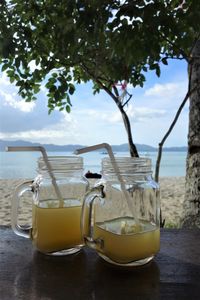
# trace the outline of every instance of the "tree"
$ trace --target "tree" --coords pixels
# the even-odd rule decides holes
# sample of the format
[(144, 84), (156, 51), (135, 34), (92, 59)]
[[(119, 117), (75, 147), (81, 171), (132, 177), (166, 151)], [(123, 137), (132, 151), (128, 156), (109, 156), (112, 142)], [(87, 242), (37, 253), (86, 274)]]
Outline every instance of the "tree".
[[(157, 75), (160, 75), (160, 62), (167, 64), (167, 59), (160, 56), (161, 48), (157, 34), (157, 28), (155, 34), (149, 35), (149, 20), (156, 12), (165, 10), (165, 5), (161, 1), (156, 5), (140, 0), (132, 2), (127, 0), (123, 5), (120, 0), (112, 1), (108, 0), (98, 1), (92, 1), (92, 5), (87, 1), (58, 1), (54, 0), (36, 1), (11, 0), (7, 5), (7, 1), (3, 1), (0, 8), (2, 13), (0, 27), (2, 39), (1, 59), (2, 69), (19, 88), (19, 94), (28, 101), (36, 100), (35, 94), (39, 92), (41, 83), (44, 79), (48, 80), (46, 87), (48, 91), (48, 105), (50, 113), (57, 105), (61, 110), (65, 109), (70, 112), (71, 103), (70, 97), (75, 91), (74, 83), (93, 81), (94, 92), (99, 92), (102, 88), (113, 99), (121, 113), (127, 133), (131, 156), (139, 156), (133, 141), (130, 123), (125, 108), (131, 98), (124, 102), (120, 96), (119, 87), (114, 83), (123, 82), (130, 84), (143, 86), (145, 79), (144, 73), (149, 69), (155, 70)], [(168, 15), (165, 19), (164, 31), (169, 23), (173, 21), (173, 15)], [(32, 62), (37, 67), (32, 72), (30, 67)]]
[[(120, 96), (119, 87), (114, 83), (123, 82), (136, 86), (143, 86), (145, 79), (144, 73), (149, 69), (155, 70), (157, 75), (160, 75), (160, 62), (167, 64), (167, 59), (159, 54), (161, 49), (156, 34), (149, 35), (149, 25), (150, 17), (157, 11), (166, 9), (161, 0), (159, 5), (147, 5), (148, 1), (134, 0), (134, 5), (130, 5), (118, 0), (114, 1), (109, 0), (97, 1), (64, 1), (49, 0), (41, 1), (29, 1), (13, 0), (8, 2), (4, 0), (0, 5), (2, 14), (0, 28), (2, 39), (1, 59), (2, 69), (19, 88), (19, 94), (28, 101), (36, 100), (35, 94), (39, 92), (41, 83), (44, 79), (48, 80), (46, 87), (48, 91), (48, 105), (50, 113), (57, 106), (61, 110), (65, 109), (70, 112), (71, 103), (70, 97), (75, 91), (74, 83), (93, 81), (94, 92), (99, 92), (102, 88), (113, 99), (121, 113), (127, 133), (131, 156), (138, 156), (137, 150), (133, 142), (131, 127), (125, 108), (130, 99), (124, 102)], [(173, 21), (173, 16), (166, 17), (166, 26)], [(31, 72), (30, 63), (36, 64), (35, 70)]]
[[(42, 80), (47, 80), (46, 86), (48, 90), (48, 105), (50, 113), (57, 106), (61, 110), (65, 109), (70, 112), (71, 103), (70, 97), (75, 91), (74, 83), (92, 81), (94, 92), (98, 92), (102, 89), (107, 92), (114, 101), (121, 112), (127, 133), (131, 156), (138, 156), (137, 150), (133, 142), (130, 123), (125, 110), (126, 105), (130, 98), (124, 103), (120, 97), (119, 89), (116, 83), (121, 82), (135, 86), (143, 86), (146, 71), (153, 70), (160, 76), (160, 64), (168, 65), (168, 59), (183, 59), (187, 61), (191, 73), (196, 72), (193, 66), (198, 58), (195, 51), (200, 31), (199, 19), (200, 15), (200, 2), (190, 0), (156, 0), (152, 1), (148, 0), (123, 1), (117, 0), (87, 1), (73, 0), (63, 1), (50, 0), (36, 1), (12, 0), (8, 2), (5, 0), (0, 3), (1, 16), (0, 21), (1, 44), (0, 55), (0, 61), (2, 69), (19, 88), (19, 94), (28, 101), (35, 100), (35, 95), (39, 91)], [(197, 206), (200, 192), (197, 186), (197, 181), (188, 175), (191, 170), (191, 164), (188, 163), (186, 181), (186, 195), (191, 194), (190, 201), (195, 201)], [(198, 89), (190, 98), (190, 104), (197, 103), (193, 108), (191, 104), (191, 112), (195, 111), (200, 100)], [(191, 138), (189, 136), (189, 143), (188, 162), (193, 154), (194, 147), (190, 145)], [(189, 95), (194, 86), (193, 81), (194, 75), (189, 76)], [(199, 162), (199, 145), (195, 145), (195, 154)], [(31, 71), (30, 64), (34, 62), (35, 70)], [(194, 121), (190, 114), (190, 129)], [(193, 140), (197, 133), (191, 129)], [(199, 215), (199, 207), (195, 208), (195, 213)], [(189, 188), (192, 179), (195, 187)], [(197, 177), (200, 177), (199, 171), (195, 170)], [(192, 194), (195, 190), (195, 200)]]
[[(181, 104), (173, 121), (159, 145), (158, 166), (163, 144), (173, 128), (180, 113), (182, 108), (189, 97), (190, 99), (189, 129), (188, 142), (188, 151), (186, 177), (186, 189), (184, 206), (185, 210), (185, 215), (183, 219), (183, 226), (191, 227), (200, 226), (200, 138), (200, 52), (200, 25), (198, 21), (200, 16), (200, 3), (196, 1), (191, 1), (187, 0), (177, 1), (170, 0), (168, 1), (140, 1), (141, 8), (139, 17), (143, 20), (141, 32), (148, 35), (148, 31), (153, 33), (151, 47), (158, 55), (158, 62), (164, 59), (164, 64), (169, 59), (184, 59), (188, 64), (188, 90), (186, 96)], [(136, 17), (133, 2), (127, 0), (121, 11), (121, 15), (132, 18)]]
[[(15, 0), (6, 5), (6, 1), (0, 4), (0, 8), (2, 13), (1, 18), (0, 28), (2, 39), (1, 59), (2, 69), (19, 88), (19, 94), (28, 101), (36, 100), (35, 94), (39, 92), (41, 83), (45, 78), (47, 81), (46, 87), (48, 90), (48, 107), (50, 112), (56, 107), (70, 112), (71, 103), (70, 96), (75, 92), (75, 87), (74, 82), (78, 84), (82, 81), (86, 82), (90, 80), (93, 82), (93, 86), (94, 92), (98, 92), (102, 89), (106, 91), (115, 102), (121, 113), (127, 133), (130, 147), (130, 152), (132, 156), (138, 156), (137, 150), (133, 142), (130, 123), (125, 110), (125, 105), (120, 97), (119, 89), (114, 83), (124, 80), (136, 86), (138, 84), (142, 86), (145, 79), (141, 72), (142, 64), (140, 66), (138, 57), (131, 54), (131, 47), (129, 50), (129, 60), (126, 59), (127, 53), (121, 46), (119, 34), (109, 28), (115, 10), (120, 5), (120, 1), (93, 1), (91, 5), (88, 1), (59, 1), (54, 0), (38, 1), (25, 1)], [(31, 71), (30, 64), (34, 63), (36, 67), (34, 71)], [(113, 44), (115, 45), (116, 51), (113, 51)]]

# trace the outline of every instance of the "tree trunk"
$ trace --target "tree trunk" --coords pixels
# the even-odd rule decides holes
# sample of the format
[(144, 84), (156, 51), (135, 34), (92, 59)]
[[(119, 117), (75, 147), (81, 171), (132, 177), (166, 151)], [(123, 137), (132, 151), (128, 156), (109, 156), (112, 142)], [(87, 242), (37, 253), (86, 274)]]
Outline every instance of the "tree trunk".
[(198, 85), (197, 90), (192, 94), (190, 98), (189, 119), (188, 147), (187, 161), (186, 168), (186, 179), (184, 207), (184, 217), (182, 222), (182, 226), (191, 228), (194, 227), (200, 227), (200, 87), (199, 89), (200, 81), (200, 40), (198, 40), (193, 50), (192, 54), (193, 58), (189, 64), (189, 70), (191, 70), (190, 89), (192, 89)]
[(128, 143), (130, 155), (132, 157), (139, 157), (139, 155), (136, 147), (134, 143), (133, 142), (131, 130), (131, 127), (129, 119), (127, 115), (123, 109), (124, 108), (120, 108), (120, 111), (122, 115), (122, 117), (124, 124), (127, 134), (128, 138)]

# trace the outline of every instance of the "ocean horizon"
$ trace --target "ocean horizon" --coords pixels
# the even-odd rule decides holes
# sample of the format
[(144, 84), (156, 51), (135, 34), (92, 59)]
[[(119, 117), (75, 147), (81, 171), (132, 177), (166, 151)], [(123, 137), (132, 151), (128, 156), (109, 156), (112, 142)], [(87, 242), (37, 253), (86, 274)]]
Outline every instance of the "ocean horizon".
[[(42, 155), (38, 152), (8, 152), (2, 151), (0, 154), (0, 179), (34, 179), (37, 174), (37, 160)], [(186, 170), (186, 160), (187, 152), (183, 152), (177, 151), (172, 152), (164, 151), (162, 154), (162, 158), (160, 166), (160, 176), (165, 177), (178, 177), (185, 176)], [(84, 162), (84, 174), (89, 170), (95, 173), (101, 173), (101, 159), (108, 155), (103, 152), (91, 152), (82, 155)], [(155, 167), (157, 156), (157, 152), (140, 152), (140, 157), (149, 157), (152, 161), (152, 171), (154, 176)], [(47, 152), (49, 156), (70, 156), (74, 155), (73, 152), (62, 152)], [(115, 152), (116, 157), (129, 157), (129, 152)]]

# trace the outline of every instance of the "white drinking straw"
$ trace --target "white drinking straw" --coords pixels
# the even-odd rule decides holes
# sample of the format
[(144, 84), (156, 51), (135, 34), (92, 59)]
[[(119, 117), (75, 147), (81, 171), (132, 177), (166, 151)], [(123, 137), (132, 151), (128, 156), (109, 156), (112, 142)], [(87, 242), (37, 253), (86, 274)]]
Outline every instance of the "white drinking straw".
[(131, 202), (132, 203), (130, 196), (126, 189), (123, 178), (121, 174), (114, 155), (112, 149), (112, 147), (107, 143), (102, 143), (100, 144), (99, 144), (75, 150), (74, 154), (79, 155), (77, 154), (82, 154), (88, 152), (94, 151), (99, 149), (104, 148), (106, 149), (110, 158), (111, 163), (118, 179), (120, 183), (121, 189), (127, 202), (129, 209), (132, 214), (134, 218), (136, 223), (139, 224), (138, 219), (135, 212), (132, 208)]
[(10, 152), (15, 151), (15, 152), (22, 151), (39, 151), (42, 153), (43, 157), (45, 163), (50, 176), (51, 177), (53, 186), (55, 190), (56, 195), (59, 200), (59, 207), (63, 207), (64, 205), (64, 203), (63, 198), (56, 182), (56, 179), (53, 173), (51, 165), (48, 159), (48, 157), (45, 148), (41, 146), (29, 146), (31, 147), (25, 146), (15, 146), (17, 147), (8, 146), (7, 148), (6, 146), (6, 151)]

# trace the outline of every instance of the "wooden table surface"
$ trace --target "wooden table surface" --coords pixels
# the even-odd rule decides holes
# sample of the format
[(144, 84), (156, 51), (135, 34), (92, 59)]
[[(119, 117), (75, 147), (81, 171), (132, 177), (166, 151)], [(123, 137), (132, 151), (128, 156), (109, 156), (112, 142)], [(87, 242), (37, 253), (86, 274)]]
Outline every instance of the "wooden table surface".
[(89, 300), (118, 300), (133, 299), (151, 300), (162, 299), (191, 300), (200, 299), (200, 230), (167, 230), (165, 229), (161, 231), (161, 250), (154, 260), (146, 266), (125, 270), (114, 267), (105, 262), (92, 250), (85, 248), (78, 254), (62, 257), (52, 257), (41, 254), (32, 247), (31, 241), (15, 235), (9, 227), (0, 226), (0, 299), (3, 300), (35, 300), (70, 299), (74, 300), (78, 299)]

